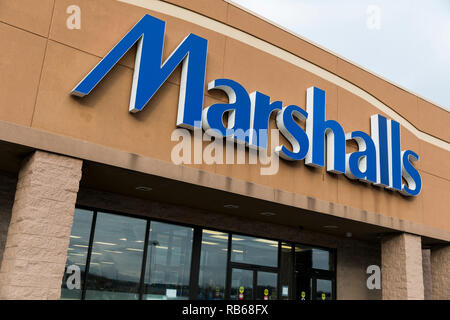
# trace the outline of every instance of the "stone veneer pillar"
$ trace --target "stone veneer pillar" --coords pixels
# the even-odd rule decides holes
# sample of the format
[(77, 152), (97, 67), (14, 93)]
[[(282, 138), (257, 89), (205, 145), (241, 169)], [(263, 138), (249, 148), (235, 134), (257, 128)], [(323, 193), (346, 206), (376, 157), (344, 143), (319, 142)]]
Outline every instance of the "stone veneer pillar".
[(388, 235), (383, 238), (381, 247), (382, 253), (382, 264), (381, 268), (382, 280), (382, 300), (415, 300), (424, 299), (424, 289), (422, 263), (422, 258), (421, 237), (411, 234), (403, 233), (395, 235)]
[(450, 300), (450, 245), (446, 245), (448, 246), (433, 248), (431, 250), (430, 258), (431, 264), (432, 286), (432, 299), (439, 300)]
[(423, 249), (422, 252), (422, 265), (423, 271), (424, 293), (424, 300), (428, 300), (432, 299), (432, 280), (431, 269), (430, 254), (430, 249)]
[(23, 163), (19, 173), (13, 208), (0, 270), (0, 299), (59, 299), (61, 282), (64, 271), (72, 224), (75, 204), (81, 176), (82, 160), (67, 157), (40, 151), (37, 151)]

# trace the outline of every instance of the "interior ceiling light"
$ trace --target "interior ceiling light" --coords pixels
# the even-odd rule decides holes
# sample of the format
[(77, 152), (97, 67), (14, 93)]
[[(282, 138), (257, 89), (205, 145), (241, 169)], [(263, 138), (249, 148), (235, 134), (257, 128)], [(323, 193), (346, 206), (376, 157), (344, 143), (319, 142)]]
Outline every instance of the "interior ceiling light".
[(110, 246), (114, 246), (117, 244), (113, 243), (103, 242), (98, 241), (93, 243), (96, 243), (94, 244), (105, 245)]
[(218, 243), (214, 242), (204, 241), (200, 242), (203, 244), (210, 245), (218, 245)]
[(224, 208), (231, 209), (235, 209), (239, 208), (239, 205), (231, 204), (226, 204), (225, 203)]
[(267, 239), (254, 239), (254, 241), (259, 242), (271, 244), (274, 244), (278, 246), (278, 241), (271, 240)]
[(144, 186), (137, 186), (135, 189), (137, 190), (146, 192), (154, 190), (150, 187)]
[(225, 234), (226, 233), (222, 232), (211, 230), (204, 229), (203, 232), (204, 233), (210, 234), (225, 235)]
[(276, 213), (270, 212), (261, 212), (258, 214), (265, 216), (272, 216), (276, 215)]

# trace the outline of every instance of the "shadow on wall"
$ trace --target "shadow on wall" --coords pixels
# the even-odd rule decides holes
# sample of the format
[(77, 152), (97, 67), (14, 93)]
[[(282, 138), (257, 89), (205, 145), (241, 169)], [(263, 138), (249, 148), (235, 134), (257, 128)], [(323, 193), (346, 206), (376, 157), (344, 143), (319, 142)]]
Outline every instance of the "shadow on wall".
[(6, 243), (7, 234), (12, 212), (12, 207), (14, 202), (14, 198), (17, 182), (17, 176), (9, 173), (4, 172), (0, 172), (0, 267), (2, 261), (3, 253)]

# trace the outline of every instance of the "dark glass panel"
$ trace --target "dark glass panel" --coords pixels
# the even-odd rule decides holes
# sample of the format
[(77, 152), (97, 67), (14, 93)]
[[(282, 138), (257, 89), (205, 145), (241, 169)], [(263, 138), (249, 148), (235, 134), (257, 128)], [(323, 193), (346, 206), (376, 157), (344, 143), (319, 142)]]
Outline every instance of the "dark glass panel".
[(315, 299), (318, 300), (329, 300), (333, 299), (332, 294), (332, 282), (331, 280), (323, 279), (317, 279), (316, 282), (317, 289), (316, 290), (316, 295)]
[(277, 280), (278, 276), (277, 273), (270, 272), (266, 272), (258, 271), (257, 274), (257, 293), (256, 300), (273, 300), (277, 299)]
[(66, 265), (61, 287), (61, 299), (81, 299), (87, 255), (93, 216), (93, 211), (80, 209), (75, 209), (73, 222), (67, 256)]
[(230, 300), (253, 300), (253, 271), (249, 270), (239, 269), (233, 268), (232, 271), (230, 293)]
[(293, 287), (293, 273), (294, 273), (293, 269), (294, 265), (293, 262), (292, 245), (287, 243), (281, 243), (280, 266), (280, 277), (281, 295), (280, 299), (284, 300), (288, 300), (292, 294)]
[(258, 265), (264, 266), (277, 267), (278, 265), (278, 241), (239, 235), (232, 235), (232, 244), (231, 261), (235, 262)]
[(300, 245), (296, 245), (295, 250), (295, 261), (297, 270), (311, 269), (309, 268), (324, 270), (328, 270), (332, 271), (334, 269), (332, 257), (330, 251), (322, 249), (315, 248), (308, 246)]
[(148, 246), (145, 276), (145, 285), (143, 298), (148, 300), (155, 299), (169, 300), (180, 299), (188, 299), (189, 295), (189, 288), (190, 270), (192, 250), (193, 232), (192, 228), (157, 222), (151, 222), (150, 234)]
[(144, 247), (146, 220), (99, 212), (97, 215), (92, 251), (87, 282), (86, 299), (117, 300), (131, 300), (139, 298), (139, 289)]
[(228, 235), (229, 234), (211, 230), (203, 230), (202, 237), (199, 279), (199, 292), (198, 299), (204, 299), (211, 300), (224, 299), (224, 295), (226, 278), (227, 263), (228, 241)]

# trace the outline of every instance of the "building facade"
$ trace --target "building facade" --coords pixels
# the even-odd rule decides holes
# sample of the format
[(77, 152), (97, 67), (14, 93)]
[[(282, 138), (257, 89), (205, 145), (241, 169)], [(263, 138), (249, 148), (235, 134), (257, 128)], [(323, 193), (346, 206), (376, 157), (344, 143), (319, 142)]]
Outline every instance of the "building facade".
[(448, 111), (373, 74), (225, 0), (178, 1), (120, 0), (0, 0), (0, 151), (0, 299), (205, 299), (318, 300), (341, 299), (450, 299), (450, 144), (450, 116)]

